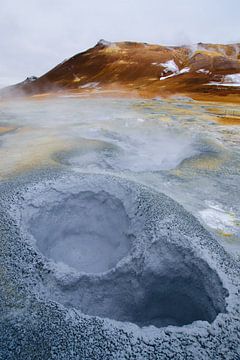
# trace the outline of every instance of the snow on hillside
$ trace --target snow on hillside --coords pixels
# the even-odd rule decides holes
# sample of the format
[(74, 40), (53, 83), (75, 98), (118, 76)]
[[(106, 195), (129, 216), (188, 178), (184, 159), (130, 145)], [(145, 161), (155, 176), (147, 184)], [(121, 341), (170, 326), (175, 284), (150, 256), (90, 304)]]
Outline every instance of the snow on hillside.
[(169, 72), (170, 71), (173, 73), (171, 74), (166, 76), (162, 76), (161, 75), (160, 80), (164, 80), (172, 77), (186, 73), (190, 71), (190, 68), (188, 67), (182, 68), (184, 69), (179, 70), (179, 68), (176, 64), (174, 60), (170, 60), (165, 63), (160, 64), (165, 67), (164, 72), (165, 73)]
[(224, 76), (222, 82), (211, 82), (207, 85), (225, 86), (238, 87), (240, 87), (240, 73), (236, 73), (238, 74), (232, 74)]

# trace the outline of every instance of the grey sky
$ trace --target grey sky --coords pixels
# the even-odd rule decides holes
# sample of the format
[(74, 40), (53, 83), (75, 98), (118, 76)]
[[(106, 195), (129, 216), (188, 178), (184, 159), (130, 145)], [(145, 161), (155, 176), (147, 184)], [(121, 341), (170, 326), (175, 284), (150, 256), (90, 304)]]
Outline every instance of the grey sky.
[(240, 42), (240, 0), (104, 0), (0, 0), (0, 84), (8, 84), (22, 80), (28, 76), (33, 75), (39, 76), (64, 59), (92, 46), (101, 38), (112, 41), (133, 40), (164, 44), (176, 44), (201, 42)]

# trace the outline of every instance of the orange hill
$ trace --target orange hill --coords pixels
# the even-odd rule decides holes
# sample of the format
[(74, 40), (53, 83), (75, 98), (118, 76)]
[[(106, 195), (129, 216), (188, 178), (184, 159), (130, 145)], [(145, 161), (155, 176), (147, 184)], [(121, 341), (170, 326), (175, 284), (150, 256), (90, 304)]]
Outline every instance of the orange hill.
[(101, 39), (95, 47), (76, 55), (60, 64), (39, 78), (32, 77), (19, 84), (3, 89), (0, 94), (4, 96), (18, 95), (23, 96), (36, 95), (48, 93), (67, 92), (90, 94), (100, 94), (116, 92), (148, 97), (161, 96), (170, 96), (176, 94), (186, 95), (196, 99), (229, 101), (240, 102), (240, 84), (234, 82), (235, 77), (240, 83), (240, 44), (223, 45), (217, 44), (206, 44), (200, 43), (193, 46), (168, 46), (152, 45), (143, 43), (127, 42), (110, 43)]

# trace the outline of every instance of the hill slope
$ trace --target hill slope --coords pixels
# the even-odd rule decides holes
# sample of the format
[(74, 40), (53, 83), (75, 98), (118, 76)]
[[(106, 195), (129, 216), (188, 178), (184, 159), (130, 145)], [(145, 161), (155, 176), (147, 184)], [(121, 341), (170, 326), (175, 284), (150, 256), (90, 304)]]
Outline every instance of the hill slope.
[(239, 101), (240, 89), (240, 44), (225, 45), (217, 44), (206, 44), (200, 43), (191, 47), (187, 46), (164, 46), (130, 42), (111, 43), (101, 40), (94, 47), (76, 55), (60, 64), (39, 78), (32, 77), (19, 84), (1, 90), (1, 95), (33, 95), (63, 91), (88, 94), (102, 94), (115, 91), (147, 97), (160, 96), (168, 96), (176, 94), (183, 94), (198, 99), (215, 99)]

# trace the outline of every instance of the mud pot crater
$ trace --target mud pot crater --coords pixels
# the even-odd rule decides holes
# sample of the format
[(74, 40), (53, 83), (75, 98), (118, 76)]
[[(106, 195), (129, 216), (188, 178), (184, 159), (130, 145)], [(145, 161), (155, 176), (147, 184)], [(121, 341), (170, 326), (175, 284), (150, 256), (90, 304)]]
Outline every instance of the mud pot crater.
[(225, 299), (226, 293), (218, 276), (205, 262), (194, 255), (191, 251), (168, 243), (164, 241), (160, 244), (155, 244), (147, 250), (144, 262), (137, 259), (132, 259), (132, 264), (101, 279), (80, 279), (76, 287), (63, 286), (58, 298), (65, 306), (79, 309), (86, 314), (108, 318), (123, 322), (135, 323), (141, 327), (153, 325), (157, 327), (162, 327), (170, 325), (179, 326), (190, 324), (198, 320), (212, 322), (220, 312), (225, 312)]
[(89, 273), (97, 273), (106, 271), (112, 268), (129, 252), (131, 245), (130, 223), (122, 202), (112, 195), (104, 191), (97, 192), (89, 191), (80, 192), (72, 196), (64, 197), (64, 200), (50, 205), (46, 208), (42, 205), (32, 218), (30, 218), (28, 223), (29, 229), (36, 242), (36, 247), (48, 258), (59, 264), (64, 264), (78, 271)]
[(101, 140), (81, 138), (75, 148), (71, 150), (59, 152), (53, 155), (53, 160), (58, 163), (62, 165), (74, 167), (83, 169), (92, 170), (110, 170), (114, 169), (116, 160), (120, 155), (123, 151), (121, 147), (114, 143)]
[(126, 322), (135, 323), (141, 327), (152, 325), (159, 327), (171, 325), (180, 326), (192, 323), (197, 320), (213, 322), (219, 313), (226, 313), (226, 291), (218, 274), (209, 263), (209, 257), (204, 258), (199, 245), (202, 239), (213, 242), (209, 234), (205, 231), (194, 217), (189, 214), (177, 203), (165, 196), (132, 182), (108, 175), (75, 175), (70, 178), (46, 184), (40, 184), (33, 194), (30, 190), (26, 195), (22, 206), (21, 225), (22, 231), (42, 256), (46, 265), (51, 267), (46, 293), (49, 298), (62, 304), (67, 308), (76, 308), (84, 314)]

